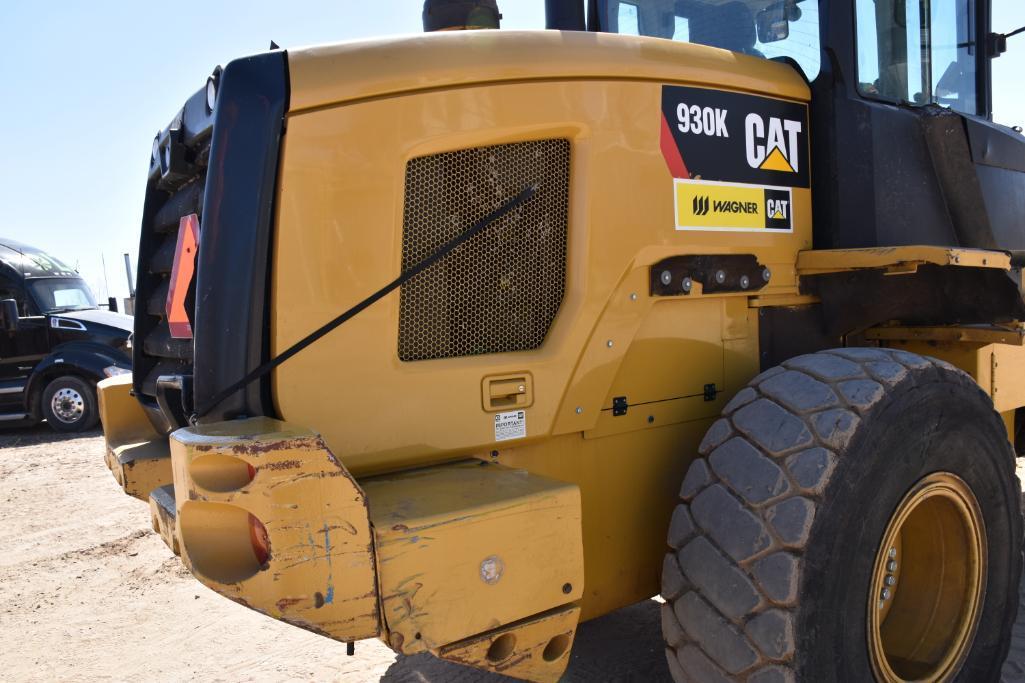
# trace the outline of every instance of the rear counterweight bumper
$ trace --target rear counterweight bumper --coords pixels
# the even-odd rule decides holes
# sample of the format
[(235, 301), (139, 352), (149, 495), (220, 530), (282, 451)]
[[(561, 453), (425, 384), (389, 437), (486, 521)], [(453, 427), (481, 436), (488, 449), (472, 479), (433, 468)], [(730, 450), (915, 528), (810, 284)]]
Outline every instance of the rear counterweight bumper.
[(351, 641), (377, 636), (404, 655), (426, 651), (450, 660), (531, 680), (557, 680), (565, 668), (580, 613), (578, 602), (584, 590), (579, 488), (572, 485), (475, 459), (372, 477), (357, 482), (316, 433), (267, 418), (252, 418), (179, 429), (170, 436), (174, 503), (168, 501), (170, 489), (160, 489), (151, 501), (154, 523), (199, 581), (227, 597), (270, 616), (338, 640)]

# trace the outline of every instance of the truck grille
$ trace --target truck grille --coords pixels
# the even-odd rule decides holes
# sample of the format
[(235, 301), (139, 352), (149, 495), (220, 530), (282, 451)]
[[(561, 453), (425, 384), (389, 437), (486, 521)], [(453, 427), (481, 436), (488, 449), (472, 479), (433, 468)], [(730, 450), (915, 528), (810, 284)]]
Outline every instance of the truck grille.
[(454, 151), (415, 158), (406, 163), (402, 268), (408, 269), (531, 184), (537, 184), (537, 193), (532, 199), (450, 253), (450, 255), (400, 288), (399, 357), (403, 362), (535, 349), (541, 345), (562, 302), (565, 287), (570, 145), (567, 139), (547, 139)]

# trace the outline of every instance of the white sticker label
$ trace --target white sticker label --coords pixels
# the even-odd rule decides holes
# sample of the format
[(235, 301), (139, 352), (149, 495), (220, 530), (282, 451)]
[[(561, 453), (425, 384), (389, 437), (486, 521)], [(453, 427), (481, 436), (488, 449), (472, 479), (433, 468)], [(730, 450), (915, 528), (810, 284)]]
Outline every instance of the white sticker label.
[(526, 437), (526, 428), (525, 411), (521, 410), (517, 411), (499, 413), (494, 416), (495, 434), (495, 441), (501, 441)]

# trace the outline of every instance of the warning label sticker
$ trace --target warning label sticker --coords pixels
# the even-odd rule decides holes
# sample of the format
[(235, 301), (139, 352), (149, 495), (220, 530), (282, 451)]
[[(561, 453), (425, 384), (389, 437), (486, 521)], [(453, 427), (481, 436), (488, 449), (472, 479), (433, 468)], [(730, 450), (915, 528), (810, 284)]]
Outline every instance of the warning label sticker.
[(674, 179), (674, 197), (677, 230), (708, 230), (792, 232), (792, 197), (790, 188), (678, 179)]
[(525, 410), (498, 413), (494, 417), (495, 441), (501, 441), (526, 437), (526, 427)]

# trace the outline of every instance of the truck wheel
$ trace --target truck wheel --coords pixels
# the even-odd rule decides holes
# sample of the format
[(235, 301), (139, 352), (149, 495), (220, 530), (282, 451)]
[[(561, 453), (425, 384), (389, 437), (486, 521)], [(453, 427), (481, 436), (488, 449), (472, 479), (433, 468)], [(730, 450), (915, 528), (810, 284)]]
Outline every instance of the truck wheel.
[(997, 680), (1008, 650), (1022, 568), (1021, 494), (1005, 427), (990, 400), (968, 375), (940, 361), (888, 349), (850, 348), (799, 356), (758, 376), (725, 407), (723, 417), (710, 427), (684, 480), (670, 527), (662, 578), (662, 619), (669, 666), (675, 681), (902, 681)]
[(50, 427), (59, 432), (80, 432), (94, 427), (98, 420), (97, 398), (91, 384), (76, 376), (66, 375), (52, 380), (45, 388), (42, 395), (42, 413)]

